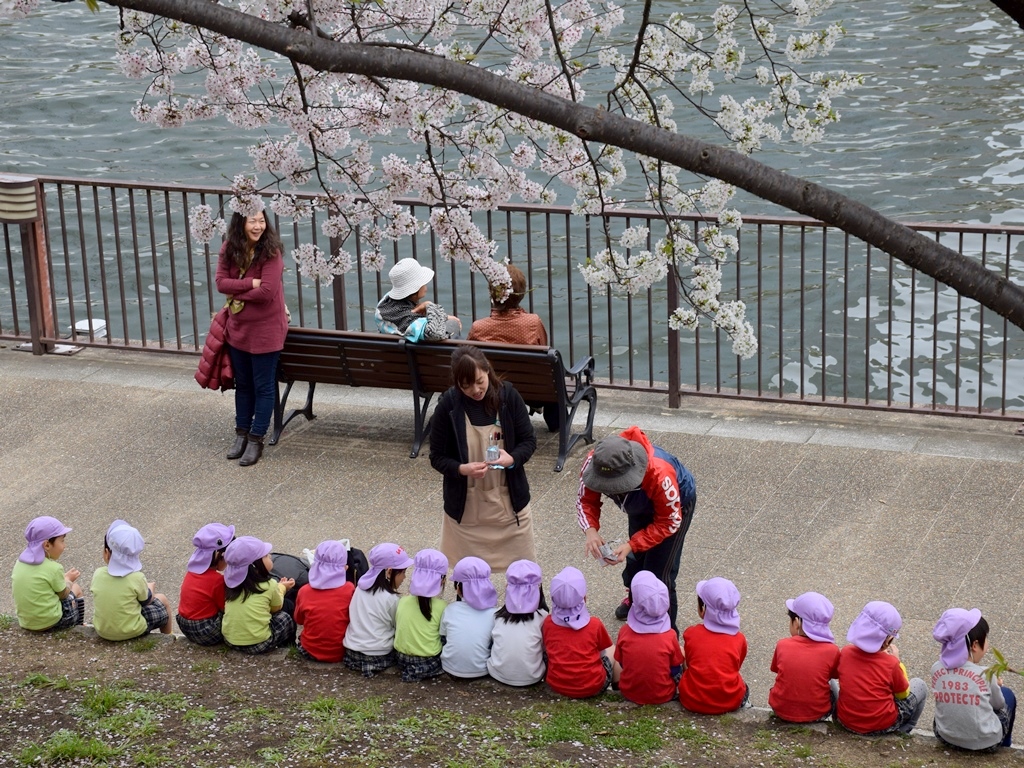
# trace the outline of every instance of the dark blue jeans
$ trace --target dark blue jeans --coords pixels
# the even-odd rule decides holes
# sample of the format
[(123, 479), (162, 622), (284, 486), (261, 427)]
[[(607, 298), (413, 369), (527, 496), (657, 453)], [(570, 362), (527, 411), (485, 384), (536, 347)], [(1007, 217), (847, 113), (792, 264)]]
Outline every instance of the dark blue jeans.
[(236, 428), (245, 430), (255, 436), (265, 436), (269, 428), (275, 404), (276, 386), (276, 370), (281, 351), (259, 354), (253, 354), (239, 350), (229, 346), (229, 352), (235, 380), (235, 394)]

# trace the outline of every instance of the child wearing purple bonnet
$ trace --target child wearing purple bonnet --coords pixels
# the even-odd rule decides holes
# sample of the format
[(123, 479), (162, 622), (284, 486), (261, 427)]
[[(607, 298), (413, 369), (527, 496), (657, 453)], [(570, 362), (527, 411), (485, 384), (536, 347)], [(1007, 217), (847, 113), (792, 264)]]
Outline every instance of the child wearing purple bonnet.
[(552, 610), (542, 623), (542, 632), (547, 659), (546, 683), (557, 693), (572, 698), (588, 698), (602, 693), (613, 680), (612, 641), (603, 623), (596, 617), (591, 617), (586, 606), (586, 580), (577, 568), (567, 567), (551, 580)]
[(847, 638), (850, 644), (841, 649), (838, 670), (839, 692), (834, 719), (846, 729), (862, 735), (881, 735), (899, 732), (909, 734), (921, 716), (927, 697), (927, 685), (919, 678), (908, 679), (905, 667), (899, 660), (898, 648), (894, 644), (903, 621), (895, 607), (885, 601), (872, 601), (867, 604), (848, 629)]
[(779, 640), (775, 649), (770, 668), (776, 675), (775, 683), (769, 692), (769, 705), (779, 719), (795, 723), (809, 723), (827, 719), (832, 715), (838, 694), (837, 676), (840, 652), (829, 626), (834, 614), (833, 605), (826, 597), (816, 592), (806, 592), (794, 599), (787, 600), (790, 636)]
[(548, 607), (544, 597), (541, 567), (532, 561), (524, 559), (512, 562), (506, 570), (505, 604), (496, 611), (491, 636), (490, 656), (487, 662), (487, 670), (491, 677), (507, 685), (516, 686), (530, 686), (543, 680), (546, 670), (542, 626), (548, 614)]
[(41, 516), (30, 521), (25, 531), (26, 546), (20, 555), (12, 571), (12, 592), (19, 625), (25, 629), (35, 631), (49, 631), (69, 628), (84, 622), (84, 601), (82, 589), (76, 582), (80, 574), (78, 569), (64, 570), (57, 562), (65, 550), (65, 536), (73, 530), (51, 516)]
[(394, 646), (402, 682), (415, 682), (440, 675), (443, 670), (441, 663), (442, 643), (439, 628), (447, 603), (441, 596), (447, 579), (448, 559), (443, 553), (435, 549), (423, 549), (415, 554), (409, 594), (400, 598), (396, 609)]
[(698, 613), (703, 622), (689, 627), (683, 632), (684, 659), (683, 672), (679, 684), (679, 701), (684, 709), (703, 714), (724, 714), (748, 705), (749, 689), (739, 672), (747, 654), (747, 641), (739, 629), (741, 619), (737, 610), (741, 595), (734, 584), (728, 579), (716, 577), (698, 583), (696, 588)]
[(486, 676), (494, 621), (494, 612), (497, 602), (497, 592), (490, 579), (492, 569), (483, 559), (471, 556), (460, 559), (451, 573), (457, 599), (444, 609), (439, 629), (443, 644), (441, 661), (444, 671), (456, 678), (469, 679)]
[(360, 577), (349, 607), (349, 623), (343, 642), (345, 652), (343, 660), (347, 668), (361, 672), (364, 677), (370, 677), (397, 663), (394, 648), (396, 610), (400, 598), (398, 592), (405, 579), (407, 569), (414, 562), (402, 547), (386, 541), (375, 546), (368, 553), (369, 570)]
[(630, 585), (631, 601), (626, 623), (619, 631), (614, 654), (616, 676), (621, 694), (628, 700), (638, 704), (662, 704), (674, 699), (683, 661), (683, 655), (677, 635), (672, 629), (669, 614), (669, 594), (666, 585), (649, 571), (640, 571), (633, 578)]
[(194, 551), (187, 564), (187, 571), (180, 590), (176, 620), (179, 629), (186, 639), (203, 646), (219, 645), (223, 642), (222, 623), (225, 601), (225, 585), (223, 575), (226, 565), (224, 554), (226, 548), (234, 539), (235, 527), (211, 522), (199, 529), (193, 538)]
[(933, 638), (941, 644), (940, 659), (932, 667), (932, 689), (935, 705), (933, 729), (937, 738), (945, 744), (973, 751), (996, 750), (1000, 747), (1010, 747), (1015, 716), (1016, 698), (1012, 690), (1002, 685), (1002, 679), (988, 680), (980, 663), (988, 650), (989, 625), (978, 609), (951, 608), (943, 613), (933, 630)]
[(345, 653), (343, 643), (350, 620), (349, 611), (355, 587), (347, 580), (348, 550), (343, 541), (328, 540), (320, 543), (316, 548), (308, 575), (309, 581), (300, 588), (296, 597), (294, 616), (295, 624), (303, 629), (296, 642), (297, 651), (306, 659), (326, 663), (337, 663), (342, 661)]

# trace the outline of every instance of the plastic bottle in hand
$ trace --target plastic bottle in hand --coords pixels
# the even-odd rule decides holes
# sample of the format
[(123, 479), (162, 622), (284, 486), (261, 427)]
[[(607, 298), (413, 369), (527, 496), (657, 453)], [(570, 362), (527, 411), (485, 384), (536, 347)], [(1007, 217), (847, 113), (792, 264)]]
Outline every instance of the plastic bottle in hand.
[(494, 464), (500, 459), (500, 449), (498, 444), (498, 440), (500, 435), (500, 422), (496, 421), (494, 426), (494, 430), (490, 433), (489, 442), (485, 454), (485, 461), (490, 464)]

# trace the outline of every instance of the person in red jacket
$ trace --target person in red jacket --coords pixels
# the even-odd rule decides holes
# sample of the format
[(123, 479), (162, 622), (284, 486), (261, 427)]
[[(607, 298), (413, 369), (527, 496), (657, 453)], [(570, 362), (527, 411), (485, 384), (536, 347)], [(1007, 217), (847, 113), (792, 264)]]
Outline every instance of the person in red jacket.
[[(629, 587), (635, 574), (643, 570), (653, 572), (667, 587), (670, 601), (669, 614), (672, 629), (678, 634), (676, 582), (684, 541), (695, 509), (696, 489), (693, 476), (679, 460), (660, 447), (654, 446), (639, 427), (631, 426), (619, 435), (606, 437), (598, 443), (583, 463), (577, 502), (577, 521), (586, 534), (586, 552), (595, 558), (617, 563), (625, 562), (622, 579), (628, 595), (614, 613), (619, 620), (626, 620), (630, 605)], [(619, 545), (605, 555), (601, 551), (606, 542), (599, 531), (603, 496), (608, 496), (628, 517), (628, 542)]]
[(235, 405), (236, 439), (226, 458), (238, 459), (241, 466), (254, 465), (261, 456), (275, 403), (277, 363), (287, 335), (288, 323), (284, 299), (282, 243), (262, 211), (250, 216), (234, 213), (228, 227), (227, 238), (221, 249), (216, 274), (217, 290), (228, 297), (230, 312), (226, 330), (226, 339), (235, 381)]

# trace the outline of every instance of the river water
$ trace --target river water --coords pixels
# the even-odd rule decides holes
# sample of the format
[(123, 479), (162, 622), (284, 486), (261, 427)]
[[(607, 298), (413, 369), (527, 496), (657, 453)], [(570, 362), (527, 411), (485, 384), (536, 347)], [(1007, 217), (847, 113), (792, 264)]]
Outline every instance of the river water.
[[(868, 84), (837, 104), (843, 118), (824, 143), (809, 150), (797, 147), (765, 152), (758, 157), (787, 171), (840, 190), (899, 219), (1024, 224), (1024, 33), (993, 5), (981, 0), (938, 4), (900, 0), (847, 0), (829, 12), (844, 22), (848, 35), (823, 66), (865, 74)], [(220, 183), (245, 167), (250, 136), (220, 120), (169, 131), (135, 123), (129, 112), (142, 86), (119, 75), (111, 59), (118, 19), (117, 10), (106, 6), (94, 15), (81, 3), (42, 3), (31, 19), (0, 23), (0, 171), (158, 181)], [(678, 2), (659, 2), (662, 15), (679, 8)], [(686, 7), (712, 7), (700, 1)]]
[[(843, 118), (822, 143), (810, 149), (787, 145), (759, 153), (758, 158), (783, 170), (839, 190), (899, 220), (1024, 225), (1024, 32), (987, 1), (931, 4), (894, 0), (847, 0), (829, 13), (843, 22), (848, 34), (821, 68), (844, 69), (865, 75), (867, 84), (836, 104)], [(0, 171), (142, 181), (221, 184), (248, 166), (246, 147), (258, 138), (219, 120), (167, 131), (136, 123), (129, 113), (142, 86), (121, 76), (112, 61), (118, 14), (106, 5), (95, 15), (81, 3), (43, 3), (32, 19), (0, 23)], [(920, 348), (908, 358), (903, 349), (920, 318), (909, 312), (911, 290), (894, 280), (892, 298), (847, 310), (830, 299), (829, 312), (883, 332), (890, 306), (899, 324), (890, 349), (872, 346), (871, 357), (899, 379), (930, 364)], [(657, 371), (664, 371), (664, 337), (659, 330), (648, 340), (618, 338), (605, 327), (592, 328), (586, 343), (617, 372), (652, 348)], [(834, 359), (816, 365), (814, 349), (764, 352), (788, 360), (785, 372), (763, 383), (768, 389), (822, 388), (822, 379), (841, 370)], [(937, 385), (951, 402), (958, 388), (966, 398), (975, 384), (944, 369)], [(897, 398), (928, 387), (908, 380), (896, 386)], [(759, 213), (781, 213), (757, 201), (747, 201), (742, 210)], [(569, 276), (550, 274), (553, 302), (565, 298), (556, 286)], [(1000, 380), (1000, 368), (986, 363), (983, 378)], [(800, 358), (811, 366), (815, 382), (796, 370)], [(661, 15), (681, 8), (679, 2), (658, 2)], [(956, 305), (940, 313), (950, 328)], [(1024, 390), (1014, 384), (1011, 396), (1024, 404)], [(944, 345), (956, 333), (940, 327)], [(563, 334), (552, 315), (552, 332)], [(702, 0), (687, 8), (712, 7)]]

